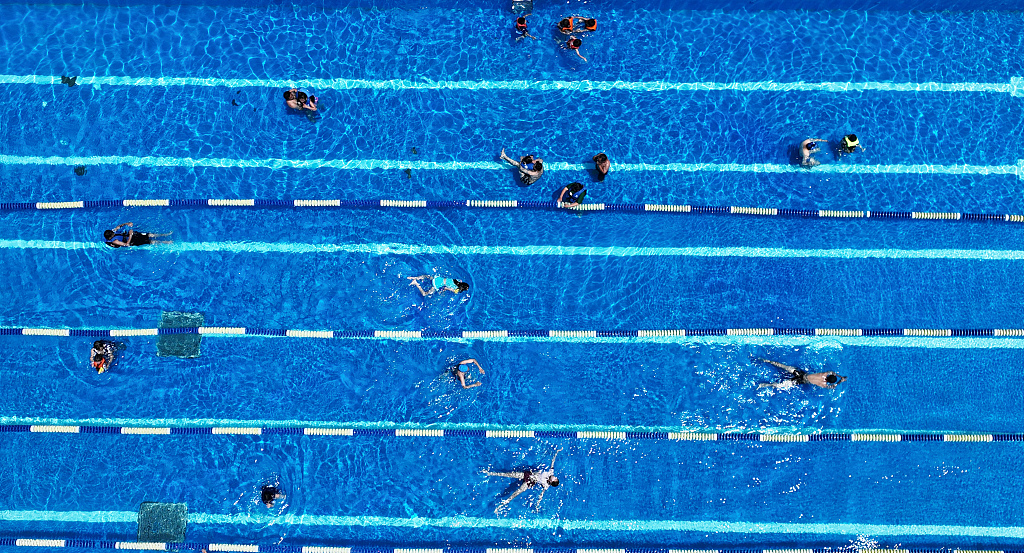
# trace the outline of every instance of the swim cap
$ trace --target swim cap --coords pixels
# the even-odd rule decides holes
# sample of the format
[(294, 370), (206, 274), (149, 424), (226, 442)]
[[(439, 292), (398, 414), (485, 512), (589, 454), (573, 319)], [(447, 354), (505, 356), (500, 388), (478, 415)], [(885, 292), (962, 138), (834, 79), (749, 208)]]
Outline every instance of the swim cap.
[(839, 380), (835, 374), (830, 374), (825, 377), (826, 382), (831, 383), (835, 383)]

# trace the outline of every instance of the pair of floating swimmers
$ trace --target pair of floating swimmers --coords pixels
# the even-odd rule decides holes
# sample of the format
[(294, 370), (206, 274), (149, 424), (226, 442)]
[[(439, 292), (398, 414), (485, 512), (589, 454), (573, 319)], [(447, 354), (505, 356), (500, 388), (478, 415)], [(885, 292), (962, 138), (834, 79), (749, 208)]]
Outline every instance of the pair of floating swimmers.
[[(521, 156), (518, 162), (507, 155), (504, 148), (502, 148), (499, 155), (500, 159), (508, 163), (518, 170), (520, 181), (527, 186), (533, 184), (543, 175), (544, 169), (544, 164), (541, 158), (530, 155)], [(610, 160), (604, 152), (596, 154), (593, 158), (598, 181), (603, 181), (610, 170)]]
[(847, 379), (834, 371), (812, 373), (781, 363), (765, 359), (756, 359), (759, 361), (767, 363), (784, 370), (791, 376), (782, 382), (776, 383), (760, 383), (758, 388), (769, 387), (783, 389), (793, 388), (801, 385), (808, 384), (824, 388), (833, 389)]
[[(157, 244), (168, 244), (173, 242), (168, 240), (154, 240), (157, 238), (168, 236), (172, 233), (164, 233), (162, 234), (138, 232), (134, 230), (132, 222), (127, 222), (110, 229), (104, 231), (104, 237), (106, 245), (114, 248)], [(117, 232), (126, 226), (128, 230)]]
[[(819, 143), (828, 143), (828, 139), (808, 138), (800, 143), (801, 161), (801, 165), (807, 167), (819, 166), (820, 162), (814, 159), (813, 155), (820, 152)], [(858, 150), (865, 151), (864, 147), (860, 145), (859, 140), (855, 134), (850, 134), (844, 136), (840, 141), (837, 150), (839, 157), (844, 155), (851, 154)]]
[(520, 482), (518, 488), (508, 497), (500, 501), (495, 511), (496, 513), (518, 496), (530, 488), (539, 487), (541, 491), (534, 508), (539, 511), (540, 504), (547, 489), (551, 487), (557, 487), (560, 483), (559, 479), (554, 474), (554, 466), (557, 455), (561, 450), (557, 449), (548, 467), (534, 471), (530, 470), (502, 472), (493, 472), (483, 469), (482, 473), (488, 476), (512, 478)]
[(318, 111), (318, 99), (315, 95), (309, 94), (302, 90), (295, 88), (287, 90), (283, 92), (287, 107), (300, 111), (306, 110), (311, 111)]

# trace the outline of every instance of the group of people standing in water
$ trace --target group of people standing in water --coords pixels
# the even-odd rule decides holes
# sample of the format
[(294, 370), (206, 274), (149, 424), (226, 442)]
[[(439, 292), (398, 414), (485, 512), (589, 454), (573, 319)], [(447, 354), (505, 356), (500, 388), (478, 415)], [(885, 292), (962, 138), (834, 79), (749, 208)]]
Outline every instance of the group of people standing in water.
[[(502, 147), (499, 157), (518, 171), (520, 182), (525, 186), (533, 185), (544, 173), (544, 163), (541, 158), (530, 155), (521, 156), (518, 161), (508, 156)], [(557, 201), (564, 207), (569, 208), (578, 206), (583, 200), (587, 193), (586, 185), (579, 182), (574, 182), (567, 185), (560, 190)], [(597, 181), (603, 181), (610, 170), (610, 160), (604, 152), (593, 155), (594, 166)]]
[[(597, 31), (597, 22), (595, 18), (576, 16), (572, 16), (561, 19), (556, 25), (557, 31), (568, 37), (564, 46), (567, 50), (572, 52), (585, 61), (589, 60), (579, 51), (584, 41), (575, 34)], [(527, 19), (532, 13), (517, 17), (515, 23), (516, 41), (526, 38), (538, 39), (530, 33)]]

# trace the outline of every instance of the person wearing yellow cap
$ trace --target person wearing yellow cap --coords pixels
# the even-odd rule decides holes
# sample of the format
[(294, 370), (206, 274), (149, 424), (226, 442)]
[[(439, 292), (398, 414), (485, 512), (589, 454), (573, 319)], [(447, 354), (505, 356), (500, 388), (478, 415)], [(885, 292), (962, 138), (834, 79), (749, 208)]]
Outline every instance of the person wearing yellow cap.
[(844, 136), (839, 145), (838, 152), (840, 157), (846, 154), (852, 154), (858, 149), (863, 152), (865, 148), (861, 146), (857, 137), (855, 134), (849, 134)]

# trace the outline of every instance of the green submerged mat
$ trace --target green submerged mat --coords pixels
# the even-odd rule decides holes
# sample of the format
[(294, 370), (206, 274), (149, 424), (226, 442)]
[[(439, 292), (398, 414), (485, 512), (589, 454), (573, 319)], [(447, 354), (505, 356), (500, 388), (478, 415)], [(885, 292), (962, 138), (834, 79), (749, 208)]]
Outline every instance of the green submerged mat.
[(140, 507), (138, 515), (138, 541), (149, 543), (173, 543), (184, 542), (187, 522), (187, 503), (171, 503), (143, 502)]
[[(198, 334), (171, 334), (171, 335), (159, 335), (156, 346), (158, 356), (186, 358), (199, 358), (202, 336)], [(166, 311), (161, 314), (160, 328), (167, 328), (200, 327), (204, 325), (204, 315), (201, 313)]]

